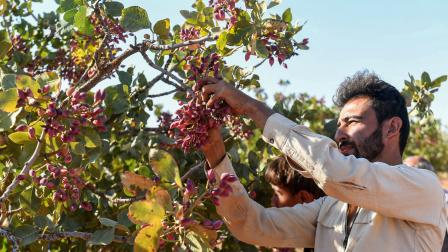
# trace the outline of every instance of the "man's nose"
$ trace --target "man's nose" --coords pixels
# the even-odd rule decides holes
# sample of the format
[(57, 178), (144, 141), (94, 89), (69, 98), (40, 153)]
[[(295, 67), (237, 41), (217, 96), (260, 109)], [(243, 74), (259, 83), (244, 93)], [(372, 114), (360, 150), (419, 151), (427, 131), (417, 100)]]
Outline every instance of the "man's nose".
[(340, 126), (336, 129), (336, 130), (334, 138), (337, 143), (338, 141), (338, 143), (342, 141), (342, 140), (346, 140), (348, 138), (344, 128)]

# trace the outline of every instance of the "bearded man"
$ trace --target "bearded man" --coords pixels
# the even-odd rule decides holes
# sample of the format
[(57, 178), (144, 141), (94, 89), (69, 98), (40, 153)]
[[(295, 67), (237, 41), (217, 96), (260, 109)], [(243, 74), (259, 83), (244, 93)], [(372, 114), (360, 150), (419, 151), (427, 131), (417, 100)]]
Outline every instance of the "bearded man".
[[(304, 176), (313, 178), (328, 196), (307, 204), (300, 204), (293, 207), (277, 208), (265, 208), (250, 199), (239, 181), (231, 184), (233, 191), (228, 197), (221, 197), (217, 210), (234, 236), (244, 242), (269, 247), (314, 247), (316, 251), (330, 252), (335, 251), (440, 251), (446, 228), (446, 216), (443, 190), (434, 173), (408, 167), (402, 163), (402, 156), (409, 134), (409, 122), (405, 100), (396, 88), (378, 78), (374, 73), (359, 72), (342, 82), (333, 100), (341, 109), (334, 141), (324, 136), (311, 132), (308, 128), (299, 125), (276, 113), (261, 102), (254, 99), (221, 80), (210, 78), (203, 80), (210, 83), (202, 88), (202, 97), (209, 107), (222, 100), (230, 106), (235, 114), (248, 116), (262, 129), (264, 140), (283, 152)], [(225, 149), (219, 129), (210, 130), (208, 142), (202, 150), (217, 179), (224, 173), (235, 174), (231, 162), (225, 153)]]

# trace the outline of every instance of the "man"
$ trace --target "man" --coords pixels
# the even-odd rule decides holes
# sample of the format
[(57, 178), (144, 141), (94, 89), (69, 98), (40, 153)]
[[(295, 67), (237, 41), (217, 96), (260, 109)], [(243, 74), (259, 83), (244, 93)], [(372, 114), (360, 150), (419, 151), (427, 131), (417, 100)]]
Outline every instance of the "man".
[[(244, 188), (238, 181), (232, 184), (233, 193), (228, 197), (221, 197), (217, 210), (232, 233), (239, 239), (246, 242), (269, 247), (314, 247), (316, 251), (440, 251), (446, 227), (446, 218), (443, 191), (435, 174), (412, 168), (402, 164), (402, 156), (409, 133), (409, 121), (404, 98), (394, 87), (379, 79), (376, 75), (362, 72), (342, 82), (335, 97), (336, 104), (342, 108), (338, 120), (338, 128), (335, 135), (336, 143), (326, 137), (314, 133), (305, 127), (298, 125), (273, 111), (264, 104), (250, 97), (222, 81), (210, 78), (204, 80), (211, 84), (203, 86), (203, 99), (210, 106), (223, 99), (236, 114), (249, 116), (262, 131), (264, 139), (284, 153), (302, 168), (302, 175), (312, 177), (328, 196), (309, 203), (288, 208), (264, 208), (249, 198)], [(225, 153), (225, 149), (218, 129), (210, 130), (209, 143), (202, 149), (217, 178), (223, 173), (234, 173), (231, 163)]]
[(291, 168), (288, 163), (286, 156), (280, 156), (269, 163), (265, 173), (265, 179), (271, 186), (273, 190), (273, 195), (271, 199), (271, 205), (274, 207), (291, 207), (297, 204), (309, 203), (321, 197), (325, 196), (325, 194), (315, 183), (311, 178), (306, 178), (300, 175), (299, 172)]

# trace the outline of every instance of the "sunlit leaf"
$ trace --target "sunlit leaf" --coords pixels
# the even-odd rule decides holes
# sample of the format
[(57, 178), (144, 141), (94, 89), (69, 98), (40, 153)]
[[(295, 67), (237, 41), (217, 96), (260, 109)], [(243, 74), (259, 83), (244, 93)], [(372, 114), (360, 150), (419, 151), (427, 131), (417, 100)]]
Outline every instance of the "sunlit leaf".
[(282, 20), (285, 22), (290, 23), (292, 20), (292, 13), (290, 8), (289, 8), (287, 9), (286, 9), (282, 15)]
[(272, 0), (267, 7), (269, 9), (278, 5), (281, 3), (281, 0)]
[(159, 234), (161, 229), (161, 225), (150, 225), (146, 226), (140, 230), (135, 238), (134, 243), (134, 252), (154, 252), (158, 250), (159, 244), (158, 245), (159, 238)]
[(16, 105), (17, 105), (18, 97), (17, 89), (15, 88), (11, 88), (5, 91), (1, 92), (0, 93), (0, 110), (2, 110), (5, 112), (13, 112), (17, 110)]
[(175, 182), (179, 187), (182, 187), (182, 183), (180, 178), (178, 166), (175, 160), (170, 153), (166, 151), (157, 149), (152, 149), (149, 154), (150, 163), (153, 170), (161, 179), (171, 182)]
[[(11, 48), (12, 46), (9, 36), (6, 30), (0, 30), (0, 59), (1, 59), (6, 56), (6, 55)], [(1, 8), (2, 8), (1, 1), (0, 3), (0, 12), (2, 11)]]
[(35, 97), (38, 93), (38, 90), (40, 87), (38, 83), (31, 77), (27, 75), (17, 75), (16, 78), (16, 87), (19, 89), (23, 89), (29, 88), (32, 92)]
[(165, 215), (165, 210), (160, 204), (155, 201), (151, 200), (143, 200), (137, 201), (132, 203), (129, 208), (128, 216), (131, 221), (136, 224), (160, 225)]
[(166, 19), (159, 20), (154, 26), (153, 31), (157, 34), (162, 38), (167, 38), (169, 34), (170, 30), (170, 19), (166, 18)]
[(85, 128), (84, 130), (83, 128), (81, 135), (83, 136), (85, 143), (85, 147), (89, 148), (93, 148), (101, 146), (102, 143), (99, 134), (94, 129), (90, 128)]
[(88, 13), (88, 8), (85, 6), (81, 6), (78, 10), (74, 17), (74, 24), (82, 34), (88, 35), (92, 35), (93, 33), (94, 28), (92, 24), (90, 23), (90, 19)]

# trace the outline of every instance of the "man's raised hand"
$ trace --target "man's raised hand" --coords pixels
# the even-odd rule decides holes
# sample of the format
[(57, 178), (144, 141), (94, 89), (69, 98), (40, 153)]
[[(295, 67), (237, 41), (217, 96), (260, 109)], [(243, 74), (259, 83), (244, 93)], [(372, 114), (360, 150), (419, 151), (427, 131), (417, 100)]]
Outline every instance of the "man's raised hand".
[(229, 84), (222, 80), (217, 79), (212, 77), (207, 77), (203, 80), (205, 85), (202, 89), (202, 100), (207, 102), (207, 107), (212, 107), (216, 103), (220, 102), (221, 100), (227, 103), (230, 107), (235, 115), (248, 115), (250, 107), (255, 100), (241, 91), (237, 89), (232, 85)]

